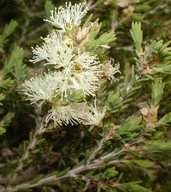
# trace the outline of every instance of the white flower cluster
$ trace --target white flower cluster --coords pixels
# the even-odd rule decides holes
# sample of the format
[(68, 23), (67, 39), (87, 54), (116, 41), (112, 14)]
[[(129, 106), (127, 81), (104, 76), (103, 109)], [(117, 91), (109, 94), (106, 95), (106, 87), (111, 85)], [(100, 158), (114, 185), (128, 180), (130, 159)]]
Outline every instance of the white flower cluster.
[[(61, 7), (57, 10), (51, 12), (50, 20), (44, 20), (49, 22), (60, 30), (55, 30), (45, 38), (42, 38), (44, 42), (42, 46), (37, 46), (32, 48), (34, 56), (30, 61), (36, 63), (40, 61), (44, 61), (44, 65), (48, 65), (51, 69), (48, 72), (34, 78), (25, 82), (23, 90), (25, 94), (32, 103), (39, 102), (49, 102), (52, 107), (49, 112), (45, 122), (53, 121), (55, 125), (59, 124), (60, 125), (74, 124), (81, 123), (87, 125), (98, 125), (104, 117), (106, 110), (105, 108), (101, 110), (97, 108), (96, 100), (93, 105), (85, 101), (87, 96), (95, 96), (100, 84), (99, 74), (103, 73), (100, 63), (97, 56), (84, 51), (75, 45), (74, 41), (68, 44), (65, 39), (67, 35), (72, 40), (72, 36), (67, 34), (69, 28), (71, 32), (74, 28), (80, 29), (81, 20), (89, 9), (85, 8), (85, 3), (76, 4), (72, 6), (70, 2), (66, 3), (66, 8)], [(108, 74), (108, 79), (113, 79), (112, 76), (116, 72), (111, 70), (110, 74)], [(89, 34), (87, 30), (85, 34)], [(80, 95), (76, 95), (79, 91)], [(72, 94), (73, 98), (70, 98)]]
[[(35, 94), (35, 101), (39, 101), (38, 100), (37, 94), (43, 96), (39, 99), (52, 100), (48, 97), (44, 97), (47, 94), (46, 89), (42, 89), (43, 86), (45, 88), (49, 81), (50, 88), (48, 88), (48, 91), (52, 97), (59, 94), (63, 97), (65, 97), (69, 91), (78, 90), (78, 89), (83, 91), (84, 95), (90, 95), (94, 96), (95, 92), (98, 88), (98, 79), (97, 75), (100, 71), (99, 61), (97, 57), (86, 52), (80, 53), (79, 50), (77, 56), (74, 52), (76, 51), (74, 47), (68, 46), (65, 43), (62, 39), (62, 33), (53, 31), (53, 33), (46, 38), (43, 39), (44, 43), (42, 47), (37, 46), (37, 47), (32, 49), (34, 54), (32, 61), (34, 63), (45, 60), (45, 65), (53, 65), (56, 71), (52, 73), (52, 72), (47, 75), (43, 77), (38, 77), (26, 83), (26, 87), (30, 87), (31, 84), (35, 86), (33, 89), (37, 91), (30, 90), (31, 94)], [(34, 99), (34, 95), (32, 95), (32, 99)], [(44, 83), (42, 82), (44, 78)], [(41, 84), (43, 85), (38, 85)]]
[(93, 104), (91, 104), (88, 106), (86, 102), (79, 103), (75, 103), (70, 105), (58, 107), (53, 106), (49, 113), (49, 114), (46, 119), (46, 122), (52, 120), (54, 121), (54, 125), (60, 124), (60, 125), (64, 124), (66, 125), (70, 123), (71, 125), (81, 123), (85, 125), (93, 125), (98, 126), (101, 122), (101, 121), (105, 116), (106, 110), (105, 106), (101, 111), (97, 106), (96, 103), (96, 99)]
[(67, 28), (69, 29), (75, 26), (79, 26), (81, 23), (82, 18), (84, 17), (88, 10), (88, 8), (84, 6), (87, 4), (85, 2), (83, 3), (72, 5), (71, 6), (71, 2), (67, 3), (66, 1), (66, 5), (64, 9), (62, 6), (58, 8), (58, 10), (57, 11), (56, 7), (54, 11), (51, 11), (51, 15), (49, 20), (44, 20), (49, 22), (54, 26), (65, 31)]

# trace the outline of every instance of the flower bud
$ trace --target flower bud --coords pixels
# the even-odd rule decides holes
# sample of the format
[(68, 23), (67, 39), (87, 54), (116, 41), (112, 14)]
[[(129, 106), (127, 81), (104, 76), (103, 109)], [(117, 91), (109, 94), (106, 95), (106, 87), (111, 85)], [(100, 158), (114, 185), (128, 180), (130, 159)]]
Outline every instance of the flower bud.
[(76, 42), (79, 43), (80, 42), (86, 37), (90, 30), (90, 27), (85, 27), (85, 28), (81, 30), (81, 28), (79, 28), (79, 31), (76, 36)]
[(64, 36), (63, 38), (63, 42), (64, 41), (66, 45), (72, 45), (73, 43), (73, 39), (72, 38), (68, 36)]

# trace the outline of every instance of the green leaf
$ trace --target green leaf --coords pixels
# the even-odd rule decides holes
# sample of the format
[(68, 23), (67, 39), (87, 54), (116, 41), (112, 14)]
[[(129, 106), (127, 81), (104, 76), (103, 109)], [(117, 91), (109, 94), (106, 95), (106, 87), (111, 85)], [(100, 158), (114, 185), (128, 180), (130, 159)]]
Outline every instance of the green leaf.
[(62, 171), (56, 174), (58, 175), (55, 176), (60, 177), (64, 175), (70, 171), (70, 168), (69, 167), (67, 168)]
[(118, 171), (115, 170), (115, 167), (111, 167), (113, 168), (109, 168), (102, 174), (101, 178), (103, 179), (110, 180), (108, 179), (112, 178), (118, 174)]
[(4, 124), (5, 126), (9, 126), (10, 125), (12, 120), (15, 116), (15, 113), (13, 112), (9, 112), (5, 115), (4, 120)]
[(1, 81), (0, 82), (0, 88), (3, 89), (7, 89), (13, 86), (14, 84), (14, 80), (10, 79), (12, 78), (9, 78), (5, 79)]
[(115, 34), (112, 32), (108, 33), (104, 33), (97, 39), (96, 40), (96, 47), (99, 47), (100, 45), (109, 43), (114, 41), (116, 38)]
[(167, 65), (169, 66), (157, 67), (153, 67), (153, 68), (148, 70), (148, 73), (152, 75), (157, 73), (161, 73), (170, 74), (171, 72), (171, 65)]
[(150, 160), (144, 159), (145, 160), (140, 159), (138, 160), (132, 160), (132, 163), (138, 164), (137, 165), (145, 168), (149, 168), (151, 166), (152, 162)]
[(148, 4), (144, 2), (145, 3), (140, 4), (137, 6), (135, 6), (135, 11), (138, 12), (145, 12), (151, 9), (151, 6)]
[(143, 21), (144, 17), (145, 16), (141, 13), (133, 13), (132, 20), (135, 21)]
[(171, 147), (171, 140), (166, 141), (162, 140), (158, 140), (154, 141), (150, 141), (149, 144), (148, 142), (146, 146), (144, 146), (144, 149), (146, 149), (150, 151), (157, 152), (161, 152), (159, 153), (163, 152), (167, 152), (169, 151), (170, 153)]
[(112, 113), (116, 112), (117, 110), (118, 112), (118, 109), (121, 105), (122, 98), (120, 96), (119, 92), (114, 93), (113, 91), (110, 91), (107, 98), (106, 105), (108, 110)]
[(130, 33), (134, 42), (136, 50), (138, 57), (142, 52), (142, 47), (143, 33), (141, 29), (141, 23), (139, 22), (132, 22), (132, 27), (130, 31)]
[(166, 124), (171, 122), (171, 112), (167, 114), (158, 121), (157, 124), (158, 126), (165, 125), (166, 125)]
[(22, 48), (16, 47), (12, 52), (8, 61), (4, 63), (6, 64), (5, 65), (1, 72), (2, 72), (3, 75), (6, 75), (11, 72), (11, 71), (15, 66), (15, 68), (17, 72), (17, 68), (21, 67), (21, 64), (23, 57), (24, 52)]
[(121, 184), (120, 188), (119, 186), (120, 189), (125, 190), (125, 192), (150, 192), (152, 191), (148, 189), (137, 184), (133, 183), (124, 183), (126, 184)]
[(140, 123), (142, 119), (142, 117), (140, 116), (136, 117), (133, 117), (129, 118), (124, 122), (122, 123), (118, 129), (116, 129), (116, 133), (120, 134), (118, 135), (122, 135), (133, 134), (130, 132), (134, 131), (139, 130), (141, 127)]
[(0, 135), (3, 135), (6, 131), (6, 129), (2, 127), (0, 127)]
[(68, 94), (66, 98), (66, 102), (72, 103), (76, 102), (74, 103), (78, 103), (85, 100), (85, 95), (84, 95), (82, 90), (80, 89), (78, 90), (72, 91), (72, 92)]
[(164, 86), (166, 84), (162, 83), (162, 79), (160, 78), (158, 78), (154, 80), (154, 83), (152, 83), (152, 97), (151, 104), (152, 108), (153, 108), (155, 109), (158, 105), (160, 101), (162, 98)]
[(47, 18), (49, 18), (51, 14), (51, 10), (55, 9), (54, 8), (54, 6), (51, 0), (46, 0), (44, 8), (45, 8), (45, 10)]
[(2, 119), (0, 123), (1, 128), (2, 127), (6, 127), (9, 126), (11, 122), (15, 115), (16, 114), (12, 112), (8, 112)]
[(1, 101), (5, 98), (5, 95), (2, 93), (0, 93), (0, 105), (2, 105)]
[[(98, 24), (99, 19), (96, 19), (95, 22), (94, 22), (92, 27), (90, 31), (90, 37), (89, 35), (90, 40), (95, 39), (95, 38), (99, 32), (101, 27), (101, 24)], [(90, 43), (91, 43), (91, 42), (90, 41)]]
[(148, 68), (148, 74), (165, 73), (169, 73), (170, 75), (171, 69), (171, 52), (169, 46), (169, 45), (171, 42), (171, 41), (167, 42), (168, 43), (163, 44), (163, 40), (158, 40), (160, 41), (151, 41), (153, 42), (149, 45), (148, 50), (144, 57), (144, 63), (148, 64), (148, 63), (152, 64), (152, 66), (149, 70)]
[(3, 31), (2, 35), (0, 35), (0, 46), (2, 46), (4, 42), (13, 32), (17, 26), (18, 25), (16, 21), (12, 20), (8, 25), (6, 25)]
[(30, 181), (30, 184), (32, 184), (36, 183), (40, 180), (44, 178), (44, 175), (43, 174), (39, 174), (37, 177)]
[(87, 18), (82, 28), (84, 28), (88, 26), (93, 15), (94, 14), (90, 14)]
[(17, 47), (15, 53), (14, 51), (14, 55), (13, 62), (15, 62), (14, 71), (12, 73), (14, 77), (16, 82), (20, 82), (24, 80), (27, 74), (27, 71), (26, 66), (23, 62), (24, 50), (21, 48)]

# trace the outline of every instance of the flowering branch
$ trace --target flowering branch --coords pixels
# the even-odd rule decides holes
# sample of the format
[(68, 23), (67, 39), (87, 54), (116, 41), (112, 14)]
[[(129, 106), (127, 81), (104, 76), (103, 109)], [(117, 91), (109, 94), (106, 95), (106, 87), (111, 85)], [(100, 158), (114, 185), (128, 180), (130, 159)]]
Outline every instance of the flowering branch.
[(87, 164), (91, 163), (89, 162), (91, 161), (95, 158), (96, 154), (103, 148), (105, 142), (109, 140), (110, 139), (112, 135), (114, 135), (115, 130), (117, 127), (118, 126), (113, 126), (115, 127), (112, 127), (108, 133), (102, 138), (98, 144), (98, 145), (93, 151), (89, 157), (87, 161)]
[[(27, 98), (29, 100), (33, 103), (41, 102), (41, 104), (48, 103), (51, 108), (48, 112), (48, 115), (45, 123), (54, 122), (54, 126), (71, 124), (98, 125), (99, 121), (104, 118), (105, 110), (105, 106), (100, 115), (96, 110), (97, 107), (92, 105), (95, 96), (100, 88), (101, 83), (105, 80), (117, 81), (117, 79), (113, 76), (117, 73), (120, 73), (118, 64), (113, 67), (111, 61), (109, 62), (101, 63), (99, 57), (95, 54), (94, 49), (101, 49), (101, 46), (115, 40), (115, 36), (113, 33), (101, 35), (97, 40), (95, 38), (100, 29), (100, 24), (99, 26), (96, 20), (94, 23), (90, 23), (88, 19), (82, 27), (81, 25), (81, 21), (89, 9), (85, 7), (85, 3), (76, 4), (72, 6), (71, 3), (66, 3), (66, 8), (61, 7), (57, 10), (51, 12), (50, 20), (44, 20), (49, 22), (57, 28), (57, 30), (53, 30), (46, 38), (41, 38), (45, 41), (41, 47), (37, 46), (33, 49), (34, 56), (30, 61), (34, 63), (45, 61), (44, 67), (50, 67), (50, 70), (42, 75), (39, 75), (25, 82), (23, 86), (23, 91)], [(98, 121), (94, 119), (98, 116)], [(81, 110), (77, 111), (79, 107)]]

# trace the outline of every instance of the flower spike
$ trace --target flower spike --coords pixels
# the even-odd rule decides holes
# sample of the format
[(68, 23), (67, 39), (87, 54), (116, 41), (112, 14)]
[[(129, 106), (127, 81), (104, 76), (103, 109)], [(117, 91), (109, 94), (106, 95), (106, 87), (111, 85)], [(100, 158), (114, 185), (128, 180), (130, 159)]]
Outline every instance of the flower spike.
[(72, 29), (73, 26), (79, 26), (81, 23), (82, 18), (85, 16), (88, 10), (88, 8), (84, 6), (87, 4), (85, 2), (73, 5), (71, 5), (71, 2), (66, 2), (65, 8), (61, 7), (60, 6), (57, 10), (56, 7), (54, 11), (51, 11), (51, 15), (49, 20), (47, 19), (43, 20), (50, 23), (54, 26), (58, 28), (64, 30), (62, 31), (66, 31), (66, 27), (68, 29)]

